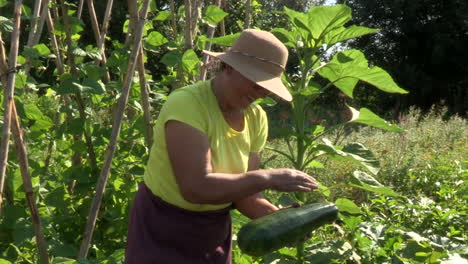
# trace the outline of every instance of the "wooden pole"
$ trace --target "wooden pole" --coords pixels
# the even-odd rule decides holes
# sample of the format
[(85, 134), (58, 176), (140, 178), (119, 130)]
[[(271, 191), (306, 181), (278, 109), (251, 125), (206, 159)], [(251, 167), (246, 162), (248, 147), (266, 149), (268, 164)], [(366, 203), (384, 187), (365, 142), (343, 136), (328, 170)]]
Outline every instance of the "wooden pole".
[[(153, 133), (151, 119), (151, 113), (150, 108), (148, 87), (146, 77), (145, 75), (144, 54), (143, 46), (141, 45), (139, 50), (137, 63), (136, 68), (138, 72), (140, 84), (141, 94), (141, 98), (143, 110), (145, 127), (145, 136), (147, 147), (150, 148), (153, 142)], [(134, 0), (132, 6), (133, 7), (129, 7), (130, 16), (137, 20), (131, 24), (135, 25), (139, 19), (139, 15), (137, 11), (137, 4)], [(133, 27), (132, 30), (136, 30)]]
[(105, 82), (110, 80), (110, 75), (108, 70), (106, 66), (107, 64), (107, 59), (105, 53), (105, 40), (109, 24), (111, 17), (111, 13), (113, 4), (113, 0), (108, 0), (106, 8), (102, 26), (100, 33), (100, 36), (97, 42), (97, 47), (100, 54), (103, 59), (102, 61), (102, 65), (106, 68), (106, 73), (104, 78)]
[[(201, 80), (206, 80), (207, 70), (206, 64), (208, 63), (209, 57), (207, 54), (203, 54), (203, 57), (201, 71), (199, 78)], [(209, 38), (213, 38), (216, 27), (216, 25), (209, 25), (207, 33), (207, 37)], [(210, 51), (211, 49), (212, 43), (209, 41), (207, 41), (204, 49)], [(216, 6), (220, 7), (221, 5), (221, 0), (216, 0), (215, 3)]]
[(12, 102), (13, 102), (15, 80), (17, 59), (18, 55), (20, 31), (21, 15), (21, 8), (22, 0), (15, 0), (14, 14), (13, 21), (14, 27), (11, 34), (10, 51), (8, 60), (11, 66), (7, 68), (7, 78), (7, 83), (4, 90), (4, 113), (2, 133), (2, 137), (0, 145), (0, 215), (1, 213), (3, 197), (2, 196), (5, 178), (6, 176), (6, 168), (8, 156), (11, 125)]
[(251, 0), (247, 0), (246, 2), (245, 11), (246, 12), (245, 15), (244, 25), (244, 29), (248, 29), (250, 27), (251, 21), (251, 11), (252, 13), (251, 2), (252, 2)]
[[(97, 18), (94, 6), (94, 1), (92, 0), (87, 0), (87, 4), (91, 20), (92, 27), (94, 34), (96, 42), (99, 49), (99, 44), (101, 40), (101, 35)], [(100, 60), (96, 60), (96, 64), (100, 64), (101, 62), (104, 67), (107, 63), (107, 59), (105, 54), (101, 52), (101, 58)], [(105, 83), (110, 81), (110, 77), (109, 73), (106, 68), (106, 71), (104, 75), (104, 79)]]
[(118, 138), (120, 133), (123, 116), (128, 99), (131, 85), (140, 48), (143, 29), (147, 16), (149, 4), (149, 0), (145, 0), (140, 15), (139, 22), (134, 35), (134, 43), (129, 62), (127, 71), (122, 89), (122, 94), (119, 99), (117, 111), (114, 119), (111, 137), (106, 153), (106, 157), (104, 163), (96, 188), (96, 192), (90, 209), (90, 213), (88, 219), (78, 257), (78, 259), (85, 259), (87, 256), (100, 207), (105, 190), (105, 186), (109, 176), (112, 161), (116, 148)]

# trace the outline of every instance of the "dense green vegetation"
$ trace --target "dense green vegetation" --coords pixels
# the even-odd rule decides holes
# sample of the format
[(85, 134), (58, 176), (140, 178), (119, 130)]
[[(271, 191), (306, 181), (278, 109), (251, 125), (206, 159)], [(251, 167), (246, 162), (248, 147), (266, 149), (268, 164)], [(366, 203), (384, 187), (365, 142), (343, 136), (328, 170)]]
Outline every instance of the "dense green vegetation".
[[(447, 114), (446, 109), (435, 108), (424, 114), (414, 109), (389, 114), (377, 98), (401, 97), (415, 87), (399, 86), (377, 61), (367, 60), (367, 49), (349, 49), (344, 43), (379, 31), (366, 25), (353, 25), (351, 8), (345, 5), (312, 7), (320, 1), (257, 1), (231, 2), (221, 9), (222, 3), (217, 1), (211, 5), (202, 1), (140, 1), (138, 6), (145, 20), (137, 20), (137, 7), (116, 0), (107, 38), (99, 38), (90, 16), (91, 8), (86, 5), (80, 18), (80, 6), (73, 2), (50, 1), (51, 19), (40, 36), (34, 37), (34, 1), (0, 1), (0, 31), (6, 56), (0, 52), (1, 102), (1, 127), (12, 129), (11, 145), (8, 151), (8, 133), (2, 132), (2, 152), (7, 154), (6, 175), (0, 189), (0, 264), (22, 263), (123, 263), (129, 209), (145, 168), (151, 137), (151, 126), (170, 91), (214, 73), (210, 63), (202, 63), (201, 49), (221, 50), (232, 43), (239, 31), (246, 27), (258, 27), (272, 31), (291, 51), (284, 82), (295, 97), (292, 105), (269, 98), (260, 102), (268, 112), (271, 126), (268, 146), (263, 155), (262, 167), (292, 167), (307, 171), (321, 183), (320, 189), (308, 194), (283, 194), (266, 191), (266, 196), (274, 203), (283, 206), (293, 203), (334, 202), (340, 210), (339, 219), (332, 225), (327, 225), (314, 232), (311, 239), (254, 259), (239, 251), (234, 237), (234, 263), (465, 263), (468, 256), (466, 228), (467, 210), (468, 125), (465, 119)], [(232, 211), (235, 234), (248, 219)], [(15, 32), (19, 38), (19, 55), (4, 59), (15, 50)], [(7, 93), (14, 87), (14, 108), (4, 107), (11, 102)], [(105, 1), (97, 1), (96, 12), (102, 14), (105, 8)], [(15, 16), (21, 10), (21, 28), (15, 28)], [(23, 135), (24, 145), (15, 126), (17, 118)], [(385, 117), (398, 116), (397, 120), (387, 122), (375, 112)], [(16, 62), (16, 71), (7, 65)], [(107, 27), (96, 25), (104, 33)], [(139, 52), (140, 39), (144, 50)], [(11, 114), (13, 123), (7, 121)]]

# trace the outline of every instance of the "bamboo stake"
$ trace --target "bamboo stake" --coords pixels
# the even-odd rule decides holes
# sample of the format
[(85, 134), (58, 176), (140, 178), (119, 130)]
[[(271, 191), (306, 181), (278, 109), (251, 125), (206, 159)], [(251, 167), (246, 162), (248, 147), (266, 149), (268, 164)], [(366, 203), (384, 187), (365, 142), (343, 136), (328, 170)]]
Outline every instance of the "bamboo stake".
[(145, 73), (145, 68), (143, 58), (144, 54), (143, 53), (143, 49), (144, 48), (140, 47), (137, 64), (137, 68), (139, 75), (140, 84), (141, 92), (141, 98), (143, 109), (145, 128), (145, 135), (148, 149), (152, 147), (153, 141), (153, 133), (151, 115), (151, 110), (149, 100), (149, 95), (147, 83)]
[[(40, 263), (49, 263), (49, 260), (47, 252), (47, 245), (45, 241), (37, 208), (35, 203), (31, 181), (31, 177), (28, 170), (29, 166), (25, 147), (23, 142), (21, 130), (18, 119), (14, 100), (11, 100), (11, 107), (12, 111), (11, 116), (12, 130), (13, 132), (16, 150), (19, 162), (25, 190), (27, 202), (31, 212), (34, 229), (36, 236), (36, 240), (38, 247)], [(8, 72), (8, 68), (4, 52), (3, 42), (1, 40), (1, 34), (0, 36), (0, 75), (2, 76), (1, 80), (4, 87), (8, 87), (8, 82), (6, 74)]]
[(170, 0), (169, 3), (170, 3), (171, 17), (172, 32), (173, 34), (173, 40), (175, 40), (178, 34), (178, 32), (176, 22), (176, 18), (175, 16), (176, 12), (174, 2), (174, 0)]
[(110, 80), (110, 75), (106, 65), (107, 65), (107, 60), (105, 54), (105, 40), (109, 24), (111, 17), (111, 13), (113, 4), (113, 0), (108, 0), (106, 8), (102, 26), (100, 36), (97, 43), (97, 47), (100, 54), (103, 59), (102, 63), (106, 70), (105, 80), (108, 81)]
[[(94, 1), (92, 0), (87, 0), (87, 5), (88, 7), (91, 20), (92, 27), (97, 45), (99, 46), (100, 40), (101, 42), (101, 35), (97, 18), (94, 6)], [(101, 52), (101, 58), (100, 60), (96, 60), (96, 64), (100, 64), (101, 62), (104, 67), (107, 63), (107, 59), (105, 54)], [(108, 71), (106, 67), (105, 68), (104, 81), (107, 82), (111, 81), (110, 80), (110, 76)]]
[[(0, 74), (3, 87), (8, 87), (7, 86), (8, 70), (5, 53), (4, 47), (4, 43), (1, 36), (1, 31), (0, 34)], [(3, 201), (3, 195), (4, 183), (6, 176), (6, 168), (4, 174), (0, 174), (0, 215), (1, 217), (1, 212)], [(5, 154), (3, 154), (3, 151), (1, 152), (3, 156), (1, 156), (0, 160), (2, 161), (7, 157), (8, 147), (9, 138), (6, 143), (3, 142), (4, 137), (6, 141), (6, 137), (2, 136), (1, 150), (5, 149), (4, 145), (5, 143), (7, 149)]]
[(77, 16), (80, 20), (81, 18), (82, 12), (84, 4), (84, 0), (80, 0), (77, 12)]
[(29, 172), (29, 167), (27, 154), (25, 144), (21, 134), (21, 130), (16, 111), (16, 108), (13, 101), (12, 105), (13, 113), (12, 117), (13, 125), (13, 132), (15, 144), (15, 148), (17, 153), (21, 172), (23, 181), (23, 185), (25, 189), (26, 197), (31, 214), (34, 227), (35, 234), (37, 246), (38, 247), (40, 263), (48, 264), (49, 260), (47, 250), (47, 244), (45, 240), (41, 225), (39, 214), (36, 204), (31, 180), (31, 176)]
[[(141, 45), (139, 50), (137, 63), (136, 68), (138, 72), (140, 82), (141, 96), (144, 117), (145, 129), (145, 137), (148, 149), (152, 146), (153, 137), (153, 131), (152, 129), (150, 108), (148, 87), (145, 74), (144, 55), (143, 45)], [(129, 9), (131, 17), (138, 19), (139, 15), (137, 11), (137, 4), (134, 0), (132, 5)], [(136, 25), (135, 21), (132, 23)]]
[[(185, 30), (185, 49), (192, 49), (193, 47), (193, 42), (191, 28), (192, 30), (192, 0), (184, 0), (185, 6), (185, 23), (186, 21)], [(195, 1), (197, 0), (193, 0)]]
[[(209, 58), (210, 57), (206, 54), (204, 54), (202, 63), (201, 72), (199, 78), (201, 80), (206, 80), (207, 70), (207, 65)], [(209, 25), (207, 33), (207, 37), (209, 38), (213, 38), (216, 27), (216, 26)], [(211, 49), (212, 43), (209, 41), (207, 41), (204, 49), (210, 51)], [(220, 7), (221, 3), (221, 0), (216, 0), (215, 3), (216, 6)]]
[(245, 9), (246, 11), (244, 23), (244, 29), (248, 29), (250, 27), (251, 21), (251, 3), (252, 2), (251, 0), (247, 0), (246, 3)]
[(105, 161), (96, 188), (96, 192), (90, 210), (90, 212), (79, 253), (78, 259), (83, 259), (87, 256), (92, 237), (103, 196), (107, 180), (109, 176), (111, 163), (115, 152), (118, 138), (120, 133), (122, 120), (123, 120), (123, 114), (127, 103), (136, 63), (140, 49), (143, 28), (147, 17), (147, 13), (149, 5), (149, 0), (145, 0), (140, 15), (140, 19), (137, 27), (136, 28), (133, 48), (131, 53), (127, 71), (122, 89), (122, 94), (119, 99), (118, 107), (113, 124), (113, 127)]
[[(39, 15), (41, 4), (41, 0), (36, 0), (34, 4), (34, 7), (31, 20), (31, 27), (28, 36), (26, 47), (31, 47), (35, 44), (33, 44), (33, 40), (37, 30), (38, 21), (39, 19)], [(31, 65), (31, 58), (27, 56), (25, 66), (25, 71), (26, 75), (28, 75), (30, 70)]]
[(2, 196), (4, 183), (6, 175), (6, 170), (8, 155), (11, 124), (11, 119), (12, 105), (14, 93), (14, 88), (16, 72), (16, 68), (18, 53), (20, 32), (21, 16), (21, 8), (22, 0), (15, 0), (14, 15), (14, 28), (11, 34), (10, 51), (8, 60), (11, 66), (9, 69), (6, 65), (8, 77), (7, 83), (4, 89), (4, 115), (2, 133), (2, 137), (0, 145), (0, 215), (1, 213), (3, 199)]
[(40, 39), (40, 37), (42, 33), (44, 24), (47, 18), (49, 11), (49, 4), (50, 0), (46, 0), (42, 2), (42, 6), (40, 19), (38, 27), (36, 33), (33, 38), (32, 41), (32, 45), (34, 45), (38, 43)]
[(41, 6), (41, 0), (35, 0), (34, 8), (33, 10), (31, 22), (31, 28), (28, 35), (27, 45), (25, 46), (30, 47), (33, 45), (34, 34), (35, 35), (37, 31), (37, 27), (39, 19), (39, 15)]

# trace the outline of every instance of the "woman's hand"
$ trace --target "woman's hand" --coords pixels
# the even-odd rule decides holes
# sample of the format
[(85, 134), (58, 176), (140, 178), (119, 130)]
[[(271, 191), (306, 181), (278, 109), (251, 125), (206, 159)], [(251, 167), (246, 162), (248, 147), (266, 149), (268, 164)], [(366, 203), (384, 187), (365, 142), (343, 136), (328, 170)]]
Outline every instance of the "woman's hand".
[(266, 170), (267, 175), (267, 179), (269, 183), (270, 188), (277, 191), (288, 192), (308, 192), (314, 189), (318, 189), (318, 184), (314, 178), (303, 172), (298, 170), (285, 168), (275, 169)]

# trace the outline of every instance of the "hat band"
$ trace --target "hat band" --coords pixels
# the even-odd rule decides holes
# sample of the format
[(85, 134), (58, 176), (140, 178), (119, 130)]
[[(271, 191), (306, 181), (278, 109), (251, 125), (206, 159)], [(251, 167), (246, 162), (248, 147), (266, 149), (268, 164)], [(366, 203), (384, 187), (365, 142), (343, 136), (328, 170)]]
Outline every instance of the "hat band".
[(264, 58), (258, 57), (254, 55), (237, 50), (230, 49), (229, 52), (236, 53), (238, 53), (245, 56), (254, 58), (264, 62), (267, 62), (279, 67), (284, 71), (285, 69), (285, 67), (281, 64), (274, 61), (269, 60)]

